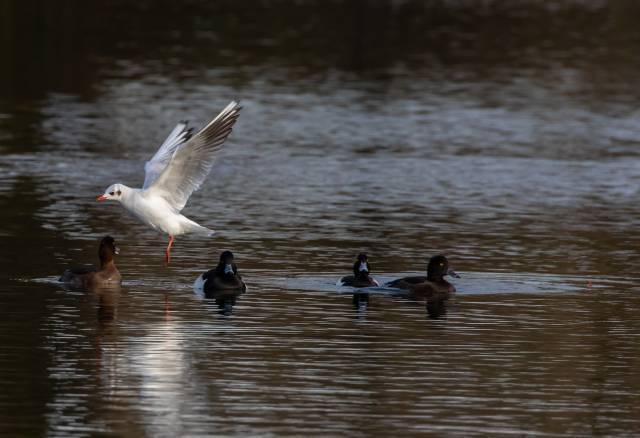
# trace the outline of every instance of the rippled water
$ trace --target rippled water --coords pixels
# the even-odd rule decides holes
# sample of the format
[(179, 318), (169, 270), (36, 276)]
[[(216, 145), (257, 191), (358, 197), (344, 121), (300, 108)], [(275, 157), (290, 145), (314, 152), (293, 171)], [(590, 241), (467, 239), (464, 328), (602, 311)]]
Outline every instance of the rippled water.
[[(640, 292), (638, 271), (640, 174), (639, 64), (628, 56), (640, 47), (634, 2), (516, 2), (507, 7), (499, 2), (283, 2), (252, 2), (253, 9), (227, 2), (185, 4), (181, 22), (170, 4), (63, 6), (54, 9), (39, 1), (2, 3), (2, 46), (10, 62), (0, 73), (0, 270), (0, 432), (11, 436), (116, 435), (124, 436), (233, 435), (392, 435), (430, 433), (437, 435), (634, 435), (640, 432)], [(118, 205), (97, 204), (94, 198), (113, 182), (141, 185), (143, 164), (180, 118), (201, 126), (233, 98), (242, 100), (243, 113), (206, 185), (190, 199), (184, 214), (219, 232), (214, 239), (178, 238), (170, 268), (162, 264), (166, 239), (126, 216)], [(368, 288), (368, 302), (354, 303), (351, 289), (334, 286), (359, 251), (367, 251), (380, 281), (423, 272), (429, 256), (444, 252), (463, 278), (453, 280), (459, 292), (435, 313), (388, 288)], [(125, 281), (120, 289), (69, 291), (54, 281), (68, 264), (95, 263), (96, 243), (104, 234), (114, 235), (122, 251), (117, 261)], [(232, 249), (250, 289), (232, 305), (204, 297), (192, 288), (195, 277), (212, 266), (223, 249)]]

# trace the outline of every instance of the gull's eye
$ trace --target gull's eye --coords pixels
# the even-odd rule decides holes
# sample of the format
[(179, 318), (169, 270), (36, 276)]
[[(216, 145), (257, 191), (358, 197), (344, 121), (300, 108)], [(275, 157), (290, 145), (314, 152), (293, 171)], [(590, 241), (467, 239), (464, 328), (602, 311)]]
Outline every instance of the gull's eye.
[(112, 192), (109, 193), (112, 197), (114, 194), (113, 190)]
[(117, 192), (118, 197), (119, 196), (120, 196), (122, 192), (119, 190)]

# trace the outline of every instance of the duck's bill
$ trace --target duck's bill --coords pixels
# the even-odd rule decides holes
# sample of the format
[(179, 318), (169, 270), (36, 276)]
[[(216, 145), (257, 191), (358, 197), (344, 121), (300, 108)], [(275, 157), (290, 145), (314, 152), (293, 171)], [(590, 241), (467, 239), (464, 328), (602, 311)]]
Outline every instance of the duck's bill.
[(103, 202), (107, 200), (109, 198), (105, 197), (107, 196), (101, 195), (96, 198), (96, 200), (99, 202)]
[(459, 274), (452, 270), (448, 270), (446, 274), (454, 278), (461, 278)]

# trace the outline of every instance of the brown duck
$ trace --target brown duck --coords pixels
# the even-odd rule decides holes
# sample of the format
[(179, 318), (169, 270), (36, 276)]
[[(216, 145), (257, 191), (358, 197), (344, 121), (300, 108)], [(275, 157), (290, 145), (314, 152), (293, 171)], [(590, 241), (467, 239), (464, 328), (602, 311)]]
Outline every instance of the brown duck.
[(119, 254), (119, 249), (115, 244), (115, 240), (110, 236), (106, 236), (101, 240), (98, 253), (100, 261), (100, 268), (93, 267), (89, 268), (75, 268), (65, 270), (59, 280), (72, 286), (85, 288), (100, 285), (117, 284), (121, 284), (121, 276), (114, 262), (114, 256)]

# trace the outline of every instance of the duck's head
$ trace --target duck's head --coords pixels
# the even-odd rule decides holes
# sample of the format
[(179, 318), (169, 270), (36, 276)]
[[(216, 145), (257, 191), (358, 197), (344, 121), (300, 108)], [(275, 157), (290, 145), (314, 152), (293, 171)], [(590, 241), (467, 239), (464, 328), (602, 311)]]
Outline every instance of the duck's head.
[(119, 255), (119, 248), (116, 246), (114, 238), (110, 236), (105, 236), (101, 241), (99, 247), (99, 251), (98, 255), (102, 263), (106, 263), (114, 259), (114, 255)]
[(101, 202), (109, 200), (120, 201), (127, 187), (122, 184), (117, 183), (110, 186), (106, 189), (104, 194), (101, 195), (96, 198), (97, 201)]
[(230, 251), (223, 251), (220, 256), (218, 267), (224, 270), (223, 271), (224, 275), (235, 275), (234, 266), (234, 254)]
[(366, 253), (359, 253), (357, 257), (356, 264), (357, 268), (357, 272), (362, 273), (369, 273), (368, 257)]
[(449, 268), (449, 263), (447, 258), (443, 255), (437, 255), (432, 257), (429, 261), (427, 268), (427, 277), (429, 281), (438, 281), (443, 280), (443, 277), (447, 275), (457, 278), (461, 278), (458, 274)]

